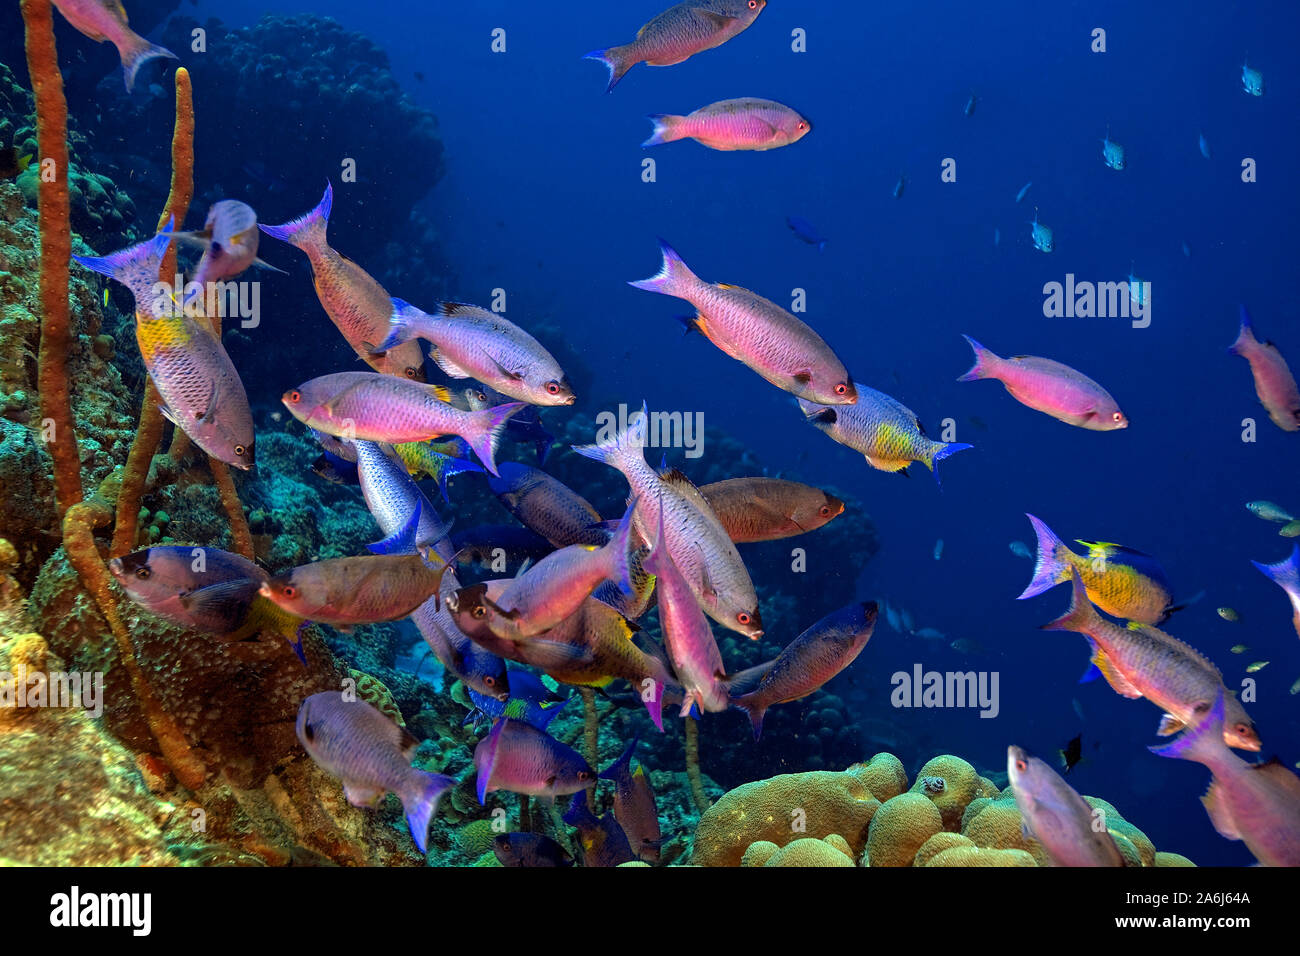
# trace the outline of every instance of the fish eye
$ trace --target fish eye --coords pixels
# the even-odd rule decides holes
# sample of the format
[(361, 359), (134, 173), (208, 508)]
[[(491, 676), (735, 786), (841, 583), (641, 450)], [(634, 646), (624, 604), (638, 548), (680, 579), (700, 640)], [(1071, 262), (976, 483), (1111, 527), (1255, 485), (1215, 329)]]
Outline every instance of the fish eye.
[(831, 512), (830, 506), (823, 505), (819, 510), (819, 515), (822, 517), (828, 517)]
[(847, 383), (838, 383), (834, 388), (835, 393), (838, 395), (845, 395), (848, 391), (848, 387)]
[(545, 388), (548, 394), (555, 395), (560, 392), (560, 386), (558, 382), (554, 381), (550, 381), (546, 383)]
[(1017, 759), (1015, 764), (1017, 770), (1023, 772), (1027, 770), (1027, 762), (1022, 759)]
[(414, 379), (418, 376), (418, 369), (409, 366), (405, 368), (404, 373), (407, 378)]
[(758, 8), (758, 0), (748, 0), (748, 7), (752, 10)]
[(490, 688), (495, 688), (496, 684), (496, 679), (491, 676), (486, 676), (484, 679), (484, 685)]
[(314, 740), (315, 731), (313, 726), (309, 723), (304, 723), (304, 736), (309, 743)]
[(577, 777), (579, 781), (584, 781), (592, 779), (593, 775), (590, 771), (582, 770), (577, 772)]
[(471, 616), (475, 619), (482, 619), (486, 613), (486, 608), (482, 605), (476, 605), (471, 612)]
[(135, 571), (136, 575), (139, 580), (147, 580), (151, 575), (151, 571), (149, 567), (142, 566)]
[(798, 131), (803, 131), (808, 128), (808, 124), (804, 121), (800, 121), (797, 126)]
[(282, 592), (283, 597), (290, 599), (297, 597), (298, 591), (296, 587), (290, 584), (291, 585), (286, 585), (282, 588)]
[(1115, 411), (1112, 416), (1113, 421), (1117, 423), (1122, 422), (1124, 417), (1122, 413), (1118, 411)]
[(293, 404), (298, 404), (301, 400), (301, 393), (297, 390), (291, 390), (287, 395), (288, 401)]
[(741, 611), (743, 612), (738, 613), (736, 617), (737, 622), (742, 625), (747, 625), (751, 623), (752, 619), (751, 615), (747, 612)]
[(241, 457), (245, 454), (246, 451), (245, 446), (241, 445), (236, 445), (233, 450), (235, 455)]

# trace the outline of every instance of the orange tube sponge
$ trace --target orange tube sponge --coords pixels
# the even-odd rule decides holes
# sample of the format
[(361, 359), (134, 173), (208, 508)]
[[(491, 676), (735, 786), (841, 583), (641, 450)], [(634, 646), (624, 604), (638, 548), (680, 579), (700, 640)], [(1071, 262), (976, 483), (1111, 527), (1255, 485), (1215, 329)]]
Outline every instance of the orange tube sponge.
[(910, 792), (894, 797), (882, 804), (871, 821), (863, 865), (877, 867), (900, 867), (911, 866), (918, 851), (928, 840), (944, 828), (940, 811), (924, 793)]
[[(48, 448), (53, 460), (56, 507), (59, 520), (83, 497), (80, 456), (70, 398), (66, 359), (73, 340), (69, 300), (71, 241), (68, 181), (67, 108), (54, 40), (52, 7), (49, 0), (22, 0), (21, 7), (26, 33), (26, 55), (35, 98), (38, 145), (41, 167), (38, 201), (40, 240), (40, 293), (42, 314), (37, 377), (42, 419), (54, 432)], [(53, 178), (46, 179), (47, 164), (52, 164)]]

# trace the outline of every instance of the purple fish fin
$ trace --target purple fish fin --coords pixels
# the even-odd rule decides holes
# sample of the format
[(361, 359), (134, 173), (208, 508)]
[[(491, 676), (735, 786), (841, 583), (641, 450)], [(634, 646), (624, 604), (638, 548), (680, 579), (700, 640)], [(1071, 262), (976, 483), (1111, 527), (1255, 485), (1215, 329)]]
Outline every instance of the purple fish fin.
[(971, 347), (975, 356), (975, 362), (971, 369), (958, 378), (957, 381), (970, 381), (993, 377), (992, 373), (994, 364), (999, 360), (997, 356), (972, 338), (963, 334), (963, 337)]
[(416, 775), (412, 792), (403, 795), (402, 801), (413, 840), (421, 853), (425, 853), (427, 849), (427, 834), (430, 823), (442, 795), (456, 785), (455, 779), (446, 775), (414, 771)]
[(86, 268), (114, 279), (131, 290), (137, 299), (137, 308), (154, 294), (152, 290), (159, 281), (159, 271), (162, 260), (171, 241), (174, 219), (169, 219), (167, 227), (151, 238), (103, 257), (73, 256), (74, 261)]
[(633, 539), (634, 529), (633, 519), (638, 499), (633, 498), (620, 522), (614, 535), (605, 547), (610, 550), (612, 565), (609, 580), (614, 581), (623, 594), (630, 597), (634, 592), (631, 576), (630, 560), (634, 545)]
[(755, 742), (760, 740), (767, 707), (758, 703), (754, 699), (754, 694), (750, 693), (730, 700), (731, 705), (743, 710), (749, 718), (752, 726), (753, 734)]
[(304, 250), (323, 248), (326, 244), (326, 237), (328, 222), (332, 206), (332, 184), (328, 183), (322, 200), (312, 211), (297, 219), (281, 225), (271, 225), (259, 224), (259, 228), (266, 234)]
[(932, 445), (930, 458), (924, 462), (934, 475), (937, 484), (941, 484), (936, 465), (941, 461), (955, 453), (973, 447), (970, 443), (952, 443), (934, 442)]
[(660, 732), (664, 732), (663, 721), (663, 702), (666, 686), (662, 681), (651, 679), (653, 687), (650, 699), (645, 699), (644, 693), (641, 695), (649, 716), (656, 727)]
[(1289, 593), (1300, 590), (1300, 545), (1293, 544), (1293, 550), (1289, 557), (1280, 562), (1270, 565), (1252, 561), (1253, 565), (1269, 579)]
[(403, 554), (415, 553), (416, 548), (417, 531), (421, 516), (422, 505), (418, 498), (411, 514), (402, 527), (387, 537), (377, 542), (367, 545), (367, 549), (375, 555)]
[(500, 744), (501, 736), (507, 720), (502, 718), (495, 722), (488, 736), (477, 746), (484, 747), (482, 764), (479, 763), (477, 750), (475, 754), (475, 765), (477, 770), (476, 789), (477, 796), (481, 805), (485, 805), (485, 799)]
[(627, 747), (617, 760), (604, 771), (599, 774), (600, 779), (618, 780), (624, 773), (631, 774), (631, 760), (639, 741), (639, 736), (636, 736)]
[(1151, 752), (1161, 756), (1207, 763), (1227, 748), (1223, 738), (1223, 727), (1225, 712), (1224, 692), (1220, 686), (1213, 706), (1206, 711), (1198, 723), (1190, 727), (1167, 745), (1147, 747)]
[(627, 466), (638, 461), (644, 462), (644, 450), (648, 427), (647, 404), (643, 401), (640, 414), (634, 422), (629, 422), (626, 431), (617, 434), (611, 439), (596, 445), (571, 446), (573, 451), (585, 457), (605, 463), (626, 474)]
[(1242, 355), (1245, 348), (1253, 344), (1259, 344), (1254, 332), (1251, 317), (1245, 306), (1240, 305), (1240, 325), (1238, 337), (1228, 349), (1231, 354)]
[(1073, 579), (1071, 599), (1066, 614), (1040, 627), (1044, 630), (1066, 630), (1086, 634), (1102, 622), (1094, 606), (1088, 598), (1077, 569), (1071, 567)]
[(140, 67), (148, 61), (159, 58), (179, 59), (176, 55), (169, 50), (161, 46), (153, 44), (141, 37), (135, 36), (139, 43), (132, 43), (128, 46), (119, 46), (119, 51), (124, 77), (126, 92), (132, 92), (136, 76)]
[(607, 93), (612, 91), (617, 84), (627, 72), (637, 61), (629, 60), (627, 52), (630, 45), (625, 45), (592, 51), (584, 56), (585, 59), (592, 59), (603, 63), (609, 69), (609, 78), (607, 88)]
[(660, 271), (656, 275), (644, 280), (633, 281), (628, 284), (636, 288), (661, 294), (676, 296), (681, 292), (700, 281), (671, 246), (660, 238), (659, 243), (663, 259)]
[(650, 114), (646, 117), (651, 121), (654, 127), (652, 135), (641, 144), (643, 148), (647, 148), (679, 140), (685, 137), (680, 131), (680, 122), (684, 117), (672, 114)]
[(574, 794), (567, 809), (563, 813), (562, 818), (564, 822), (579, 828), (594, 826), (598, 822), (587, 806), (587, 795), (585, 789)]
[(488, 472), (495, 477), (499, 477), (495, 457), (503, 433), (510, 418), (528, 405), (523, 402), (513, 402), (475, 412), (470, 413), (476, 420), (475, 434), (464, 436)]
[(1095, 681), (1103, 676), (1102, 671), (1094, 661), (1090, 658), (1089, 663), (1087, 668), (1077, 681), (1080, 684), (1090, 683)]
[(403, 300), (391, 298), (392, 311), (389, 320), (390, 324), (386, 337), (372, 351), (377, 354), (385, 352), (420, 336), (419, 319), (429, 317)]
[(1044, 592), (1068, 579), (1071, 562), (1072, 553), (1044, 522), (1030, 514), (1026, 514), (1035, 530), (1037, 538), (1037, 557), (1033, 577), (1030, 583), (1017, 599), (1023, 600)]

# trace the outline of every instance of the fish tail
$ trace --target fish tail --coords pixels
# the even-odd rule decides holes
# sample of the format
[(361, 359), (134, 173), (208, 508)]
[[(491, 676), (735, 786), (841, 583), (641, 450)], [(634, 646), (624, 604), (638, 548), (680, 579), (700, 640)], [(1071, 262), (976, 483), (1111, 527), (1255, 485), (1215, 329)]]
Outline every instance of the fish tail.
[(928, 451), (928, 457), (922, 461), (933, 472), (937, 485), (940, 482), (936, 467), (939, 462), (961, 450), (972, 448), (972, 444), (964, 443), (954, 443), (932, 442)]
[(447, 458), (440, 474), (435, 477), (441, 494), (444, 500), (449, 502), (447, 491), (448, 482), (451, 477), (458, 474), (472, 472), (480, 473), (484, 471), (483, 467), (472, 461), (455, 458)]
[(605, 463), (626, 475), (631, 467), (638, 462), (644, 463), (644, 448), (647, 432), (647, 404), (643, 401), (641, 412), (634, 422), (629, 422), (626, 431), (618, 433), (606, 441), (591, 445), (571, 446), (573, 451), (588, 458)]
[(420, 337), (423, 320), (429, 318), (427, 314), (400, 299), (391, 298), (392, 310), (389, 321), (390, 325), (385, 339), (371, 350), (376, 354), (388, 351), (413, 339)]
[(1258, 570), (1288, 593), (1300, 593), (1300, 545), (1293, 545), (1293, 551), (1289, 557), (1280, 562), (1270, 565), (1252, 561), (1252, 563)]
[(1073, 554), (1044, 522), (1032, 515), (1027, 514), (1037, 536), (1037, 556), (1033, 577), (1030, 583), (1018, 598), (1022, 600), (1039, 594), (1068, 579), (1073, 564), (1072, 560)]
[(132, 92), (138, 70), (145, 63), (153, 59), (162, 58), (179, 59), (176, 55), (166, 48), (153, 44), (134, 33), (118, 47), (124, 76), (125, 86), (128, 93)]
[(497, 719), (487, 737), (477, 746), (482, 748), (482, 761), (477, 747), (475, 753), (475, 764), (477, 773), (476, 786), (476, 794), (481, 805), (485, 805), (485, 800), (506, 720), (504, 717)]
[(646, 117), (655, 125), (652, 135), (642, 143), (643, 149), (679, 140), (686, 137), (680, 126), (683, 116), (671, 114), (650, 114)]
[(731, 705), (743, 710), (749, 718), (752, 728), (755, 742), (760, 740), (767, 707), (754, 702), (752, 693), (730, 700)]
[(994, 377), (994, 365), (1000, 358), (969, 336), (962, 334), (964, 338), (974, 351), (975, 361), (971, 369), (958, 378), (957, 381), (970, 381)]
[(172, 239), (173, 220), (169, 220), (166, 228), (150, 239), (102, 257), (75, 256), (71, 257), (85, 268), (109, 277), (129, 288), (136, 297), (138, 310), (155, 296), (153, 289), (159, 282), (159, 272), (162, 260)]
[(609, 79), (607, 87), (607, 93), (612, 91), (617, 84), (627, 72), (637, 61), (630, 57), (630, 44), (592, 51), (583, 57), (601, 62), (609, 69)]
[(1238, 337), (1228, 349), (1229, 353), (1237, 355), (1244, 355), (1246, 350), (1253, 345), (1257, 345), (1258, 341), (1254, 333), (1253, 326), (1249, 312), (1244, 305), (1239, 306), (1240, 312), (1240, 325)]
[(328, 222), (332, 206), (332, 184), (328, 182), (322, 201), (311, 211), (299, 218), (280, 225), (272, 225), (258, 224), (262, 232), (309, 252), (322, 248), (326, 245), (326, 237)]
[(649, 700), (642, 693), (642, 698), (651, 721), (662, 734), (663, 731), (663, 699), (666, 686), (663, 681), (652, 679), (653, 688)]
[(1223, 737), (1225, 709), (1223, 689), (1219, 687), (1213, 708), (1209, 709), (1197, 724), (1188, 728), (1168, 744), (1148, 747), (1151, 752), (1160, 756), (1194, 761), (1209, 765), (1226, 747)]
[(700, 281), (668, 243), (660, 238), (659, 243), (663, 259), (660, 271), (650, 278), (628, 283), (636, 288), (661, 294), (683, 297), (682, 293)]
[(421, 853), (426, 853), (428, 828), (441, 796), (456, 785), (454, 778), (441, 774), (413, 771), (415, 775), (410, 790), (402, 795), (402, 803), (413, 840)]
[(1049, 623), (1041, 626), (1042, 630), (1067, 630), (1086, 635), (1102, 622), (1095, 608), (1088, 598), (1077, 569), (1071, 568), (1073, 583), (1070, 603), (1065, 614)]
[(598, 775), (600, 779), (607, 779), (616, 780), (625, 773), (631, 773), (631, 760), (639, 741), (639, 736), (634, 736), (634, 738), (616, 761)]
[(633, 518), (637, 502), (635, 498), (629, 505), (613, 537), (604, 548), (611, 556), (612, 567), (609, 579), (615, 582), (624, 595), (632, 596), (634, 592), (631, 576), (631, 554), (633, 550), (632, 538), (634, 531)]
[(520, 402), (513, 402), (471, 413), (476, 422), (473, 437), (465, 436), (473, 450), (490, 474), (499, 477), (495, 459), (502, 435), (510, 418), (525, 407), (528, 403)]

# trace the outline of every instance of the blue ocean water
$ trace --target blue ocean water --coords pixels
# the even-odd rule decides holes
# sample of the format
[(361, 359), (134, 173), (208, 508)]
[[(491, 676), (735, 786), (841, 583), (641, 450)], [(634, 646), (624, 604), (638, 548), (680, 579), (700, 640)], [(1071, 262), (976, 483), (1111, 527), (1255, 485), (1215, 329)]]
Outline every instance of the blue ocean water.
[[(880, 530), (883, 548), (858, 582), (863, 596), (888, 596), (924, 625), (979, 642), (992, 656), (978, 659), (881, 629), (857, 666), (883, 687), (894, 670), (985, 668), (1000, 672), (1001, 714), (987, 721), (971, 711), (910, 712), (907, 722), (981, 766), (1001, 767), (1009, 742), (1048, 755), (1081, 730), (1086, 758), (1070, 780), (1126, 808), (1156, 843), (1206, 863), (1249, 863), (1248, 851), (1217, 836), (1197, 799), (1208, 778), (1203, 768), (1148, 755), (1159, 713), (1147, 703), (1122, 700), (1101, 682), (1078, 686), (1086, 651), (1079, 636), (1036, 629), (1065, 610), (1066, 588), (1017, 603), (1031, 569), (1007, 544), (1035, 540), (1023, 512), (1036, 513), (1063, 536), (1122, 542), (1160, 557), (1180, 597), (1206, 594), (1166, 627), (1216, 660), (1235, 689), (1249, 660), (1267, 660), (1251, 710), (1270, 753), (1295, 763), (1300, 719), (1287, 689), (1300, 671), (1300, 653), (1283, 594), (1248, 563), (1281, 560), (1290, 544), (1243, 508), (1248, 499), (1294, 500), (1300, 448), (1261, 414), (1245, 362), (1228, 354), (1241, 301), (1285, 354), (1300, 355), (1292, 282), (1300, 194), (1293, 171), (1297, 74), (1291, 48), (1300, 14), (1290, 3), (770, 4), (749, 31), (722, 47), (667, 70), (638, 66), (607, 96), (603, 69), (580, 54), (625, 40), (659, 5), (488, 3), (384, 6), (280, 2), (199, 4), (235, 26), (267, 11), (324, 13), (379, 42), (411, 97), (437, 113), (448, 156), (448, 174), (423, 202), (457, 271), (456, 295), (479, 302), (504, 287), (514, 314), (555, 319), (597, 374), (580, 407), (592, 411), (647, 399), (651, 407), (695, 411), (758, 450), (767, 469), (821, 477), (860, 496)], [(856, 378), (904, 400), (935, 435), (946, 417), (974, 448), (942, 463), (942, 492), (918, 467), (910, 481), (877, 472), (803, 423), (794, 402), (700, 339), (683, 340), (673, 303), (626, 286), (658, 269), (658, 236), (669, 240), (703, 278), (742, 285), (783, 303), (797, 287), (807, 291), (807, 320), (839, 351)], [(1099, 434), (1069, 427), (1018, 405), (995, 383), (956, 383), (971, 360), (962, 332), (1001, 354), (1040, 354), (1068, 362), (1109, 387), (1132, 422), (1126, 430)], [(647, 112), (681, 112), (742, 94), (780, 99), (812, 119), (813, 133), (793, 147), (766, 153), (717, 153), (687, 141), (643, 152)], [(1044, 318), (1044, 282), (1124, 280), (1130, 270), (1151, 283), (1152, 324), (1139, 330), (1120, 318)], [(823, 253), (798, 241), (784, 223), (790, 214), (808, 218), (829, 239)], [(1034, 210), (1055, 232), (1055, 252), (1038, 253), (1028, 237)], [(1128, 153), (1123, 172), (1104, 167), (1100, 141), (1107, 131)], [(812, 544), (810, 574), (857, 575)], [(1243, 57), (1266, 75), (1262, 99), (1241, 91)], [(1242, 158), (1258, 161), (1258, 182), (1241, 182)], [(1245, 417), (1259, 422), (1257, 442), (1240, 440)], [(491, 31), (506, 29), (506, 53), (491, 52)], [(807, 53), (791, 51), (792, 30), (806, 30)], [(941, 182), (941, 161), (956, 160), (956, 183)], [(1106, 30), (1106, 53), (1091, 52), (1093, 29)], [(643, 158), (656, 160), (656, 182), (642, 181)], [(1214, 614), (1224, 604), (1241, 612), (1235, 625)], [(908, 180), (901, 200), (891, 194), (900, 173)], [(1197, 149), (1203, 131), (1213, 158)]]

